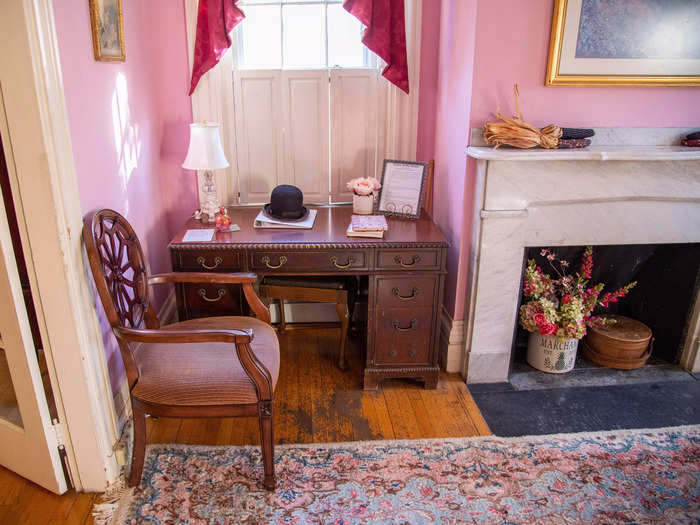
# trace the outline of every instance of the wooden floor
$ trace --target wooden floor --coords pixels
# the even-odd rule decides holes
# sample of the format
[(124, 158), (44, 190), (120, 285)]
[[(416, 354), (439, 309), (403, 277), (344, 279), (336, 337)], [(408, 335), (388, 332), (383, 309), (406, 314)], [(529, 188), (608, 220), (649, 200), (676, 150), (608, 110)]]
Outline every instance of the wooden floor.
[[(281, 337), (282, 367), (276, 393), (275, 416), (275, 443), (338, 442), (364, 440), (429, 438), (486, 435), (490, 432), (464, 383), (457, 374), (442, 374), (437, 390), (424, 390), (421, 384), (406, 380), (385, 381), (377, 392), (364, 392), (362, 388), (360, 347), (355, 339), (348, 348), (350, 369), (342, 373), (337, 367), (338, 329), (291, 330)], [(0, 524), (75, 524), (92, 523), (90, 511), (94, 498), (100, 495), (71, 493), (61, 496), (56, 496), (0, 467)], [(259, 438), (256, 418), (186, 420), (161, 418), (147, 421), (148, 443), (178, 443), (224, 445), (259, 444)]]

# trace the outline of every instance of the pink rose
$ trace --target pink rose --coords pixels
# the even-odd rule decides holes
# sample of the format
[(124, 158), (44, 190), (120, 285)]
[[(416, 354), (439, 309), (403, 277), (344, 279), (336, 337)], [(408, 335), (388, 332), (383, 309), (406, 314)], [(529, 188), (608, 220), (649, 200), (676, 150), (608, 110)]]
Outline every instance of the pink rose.
[(572, 299), (572, 297), (570, 294), (566, 294), (562, 296), (562, 302), (563, 304), (567, 304), (571, 303)]
[(538, 313), (533, 316), (533, 318), (534, 322), (539, 326), (546, 324), (547, 322), (545, 315), (542, 313)]
[(558, 330), (558, 326), (554, 323), (545, 322), (544, 324), (538, 324), (538, 329), (541, 335), (556, 335)]

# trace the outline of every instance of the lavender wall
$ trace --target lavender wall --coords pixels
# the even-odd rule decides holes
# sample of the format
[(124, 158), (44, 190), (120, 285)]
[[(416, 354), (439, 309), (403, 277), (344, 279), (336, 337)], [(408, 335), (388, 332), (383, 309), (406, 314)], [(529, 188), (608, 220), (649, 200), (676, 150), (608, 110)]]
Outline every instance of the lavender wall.
[[(82, 212), (105, 207), (115, 209), (126, 216), (140, 235), (152, 272), (170, 271), (170, 263), (166, 246), (172, 234), (196, 205), (196, 188), (193, 176), (179, 168), (186, 151), (191, 110), (186, 91), (188, 71), (183, 1), (156, 0), (123, 3), (126, 58), (124, 63), (96, 62), (93, 57), (88, 3), (84, 0), (54, 0), (54, 10), (65, 94)], [(124, 373), (116, 342), (100, 308), (101, 323), (113, 389), (118, 389)], [(164, 297), (162, 292), (156, 299), (156, 305), (161, 304)]]
[[(419, 130), (418, 150), (424, 158), (430, 158), (433, 146), (436, 163), (435, 218), (452, 243), (449, 256), (445, 306), (454, 319), (463, 319), (468, 266), (475, 163), (467, 160), (464, 151), (468, 142), (469, 128), (482, 126), (485, 121), (492, 119), (498, 105), (505, 114), (513, 113), (512, 85), (518, 82), (524, 119), (537, 125), (553, 123), (563, 126), (669, 127), (696, 126), (700, 120), (700, 88), (558, 87), (545, 87), (544, 82), (548, 52), (553, 0), (533, 2), (515, 2), (511, 0), (442, 0), (440, 25), (424, 19), (423, 46), (427, 35), (434, 39), (439, 34), (438, 94), (434, 141), (425, 129)], [(421, 125), (430, 125), (430, 121), (422, 120)]]

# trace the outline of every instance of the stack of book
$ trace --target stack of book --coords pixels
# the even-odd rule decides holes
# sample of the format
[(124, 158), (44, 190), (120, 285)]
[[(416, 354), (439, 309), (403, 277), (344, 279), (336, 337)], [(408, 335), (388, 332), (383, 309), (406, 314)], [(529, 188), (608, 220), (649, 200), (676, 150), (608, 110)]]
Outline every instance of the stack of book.
[(384, 232), (388, 229), (388, 225), (384, 215), (352, 215), (351, 221), (346, 231), (347, 236), (355, 237), (383, 238)]

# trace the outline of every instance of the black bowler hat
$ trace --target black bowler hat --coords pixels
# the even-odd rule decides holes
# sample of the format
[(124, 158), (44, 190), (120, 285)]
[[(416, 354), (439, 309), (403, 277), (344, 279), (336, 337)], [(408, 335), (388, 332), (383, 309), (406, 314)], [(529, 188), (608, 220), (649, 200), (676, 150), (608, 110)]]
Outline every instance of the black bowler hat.
[(292, 185), (279, 185), (272, 190), (270, 202), (264, 206), (264, 212), (271, 217), (277, 219), (290, 221), (301, 220), (305, 219), (308, 214), (307, 208), (303, 206), (303, 194), (300, 189)]

